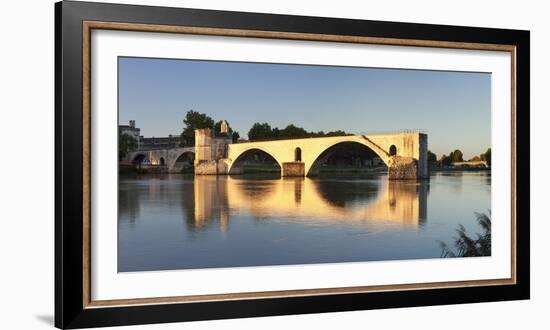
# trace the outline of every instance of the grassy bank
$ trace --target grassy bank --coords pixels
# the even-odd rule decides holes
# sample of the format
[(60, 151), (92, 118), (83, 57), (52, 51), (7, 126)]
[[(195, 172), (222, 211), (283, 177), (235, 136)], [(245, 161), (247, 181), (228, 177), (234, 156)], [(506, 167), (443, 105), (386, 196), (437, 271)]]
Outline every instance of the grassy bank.
[(247, 164), (243, 166), (243, 172), (247, 174), (250, 173), (280, 173), (281, 170), (279, 166), (275, 164)]
[(388, 168), (384, 167), (380, 167), (374, 168), (367, 167), (347, 166), (322, 166), (320, 169), (320, 174), (322, 174), (327, 173), (325, 174), (334, 173), (375, 173), (386, 172)]

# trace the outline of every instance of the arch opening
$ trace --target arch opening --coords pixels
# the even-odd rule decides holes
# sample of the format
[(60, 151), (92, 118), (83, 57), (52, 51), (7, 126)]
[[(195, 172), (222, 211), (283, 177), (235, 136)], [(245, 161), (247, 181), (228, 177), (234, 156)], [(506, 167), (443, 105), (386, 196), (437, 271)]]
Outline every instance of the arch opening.
[(194, 165), (195, 153), (188, 151), (187, 151), (178, 156), (172, 167), (171, 172), (176, 173), (193, 173), (194, 171)]
[(159, 160), (159, 165), (161, 166), (165, 166), (166, 164), (165, 165), (165, 161), (164, 157), (161, 157)]
[(302, 161), (302, 151), (300, 147), (296, 147), (298, 148), (295, 148), (294, 159), (296, 161)]
[(254, 148), (245, 151), (238, 156), (233, 162), (229, 171), (229, 174), (271, 174), (280, 176), (281, 172), (281, 167), (277, 160), (270, 154), (258, 148)]
[(389, 149), (389, 155), (391, 156), (395, 156), (397, 153), (397, 149), (395, 145), (391, 145)]
[(144, 163), (146, 159), (146, 155), (144, 154), (136, 154), (132, 160), (132, 164), (140, 166), (140, 165)]
[(362, 173), (371, 172), (387, 172), (387, 166), (381, 156), (368, 146), (362, 143), (354, 141), (346, 141), (332, 145), (319, 154), (310, 167), (306, 175), (309, 176), (316, 176), (324, 174)]

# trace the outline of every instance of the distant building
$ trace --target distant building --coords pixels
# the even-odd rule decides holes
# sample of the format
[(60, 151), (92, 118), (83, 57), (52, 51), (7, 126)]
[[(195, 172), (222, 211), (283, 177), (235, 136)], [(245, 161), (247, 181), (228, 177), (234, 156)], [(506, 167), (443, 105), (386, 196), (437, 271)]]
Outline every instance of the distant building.
[(136, 140), (138, 151), (140, 148), (140, 128), (136, 128), (135, 125), (135, 120), (130, 120), (128, 125), (119, 125), (119, 130), (121, 135), (124, 134), (128, 135)]
[(152, 150), (161, 149), (174, 148), (180, 145), (180, 135), (170, 135), (167, 137), (149, 137), (145, 138), (140, 136), (141, 143), (140, 150)]
[(140, 128), (135, 128), (135, 120), (130, 120), (128, 125), (119, 125), (120, 134), (124, 134), (128, 135), (136, 140), (137, 144), (137, 150), (151, 150), (171, 148), (178, 147), (180, 144), (180, 139), (179, 135), (170, 135), (167, 137), (144, 137), (140, 135)]

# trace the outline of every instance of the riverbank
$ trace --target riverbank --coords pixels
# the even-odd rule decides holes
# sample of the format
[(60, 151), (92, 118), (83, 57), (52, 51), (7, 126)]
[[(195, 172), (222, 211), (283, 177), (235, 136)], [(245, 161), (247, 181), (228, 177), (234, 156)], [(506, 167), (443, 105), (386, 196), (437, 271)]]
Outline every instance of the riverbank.
[(491, 172), (491, 168), (470, 167), (447, 167), (443, 168), (433, 167), (434, 168), (429, 168), (430, 173), (439, 172), (486, 172), (490, 173)]

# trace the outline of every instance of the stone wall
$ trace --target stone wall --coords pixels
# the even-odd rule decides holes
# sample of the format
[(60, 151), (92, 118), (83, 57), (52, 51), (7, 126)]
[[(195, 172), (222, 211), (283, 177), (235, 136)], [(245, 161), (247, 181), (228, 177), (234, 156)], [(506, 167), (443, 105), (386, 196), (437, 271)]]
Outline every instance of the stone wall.
[(395, 156), (390, 159), (388, 166), (388, 179), (393, 180), (414, 179), (418, 179), (418, 161), (411, 157), (405, 157)]
[(197, 129), (195, 132), (195, 174), (198, 175), (221, 174), (228, 174), (229, 170), (229, 163), (225, 160), (227, 156), (227, 146), (232, 143), (232, 137), (226, 134), (216, 135), (212, 129)]
[(305, 166), (304, 162), (283, 162), (282, 165), (282, 176), (285, 177), (304, 177), (305, 175)]
[(203, 160), (195, 164), (195, 175), (217, 175), (218, 173), (218, 163), (216, 160), (212, 160), (206, 161)]
[(222, 159), (219, 159), (217, 162), (217, 170), (218, 174), (229, 174), (229, 170), (231, 165), (231, 160), (226, 158)]

